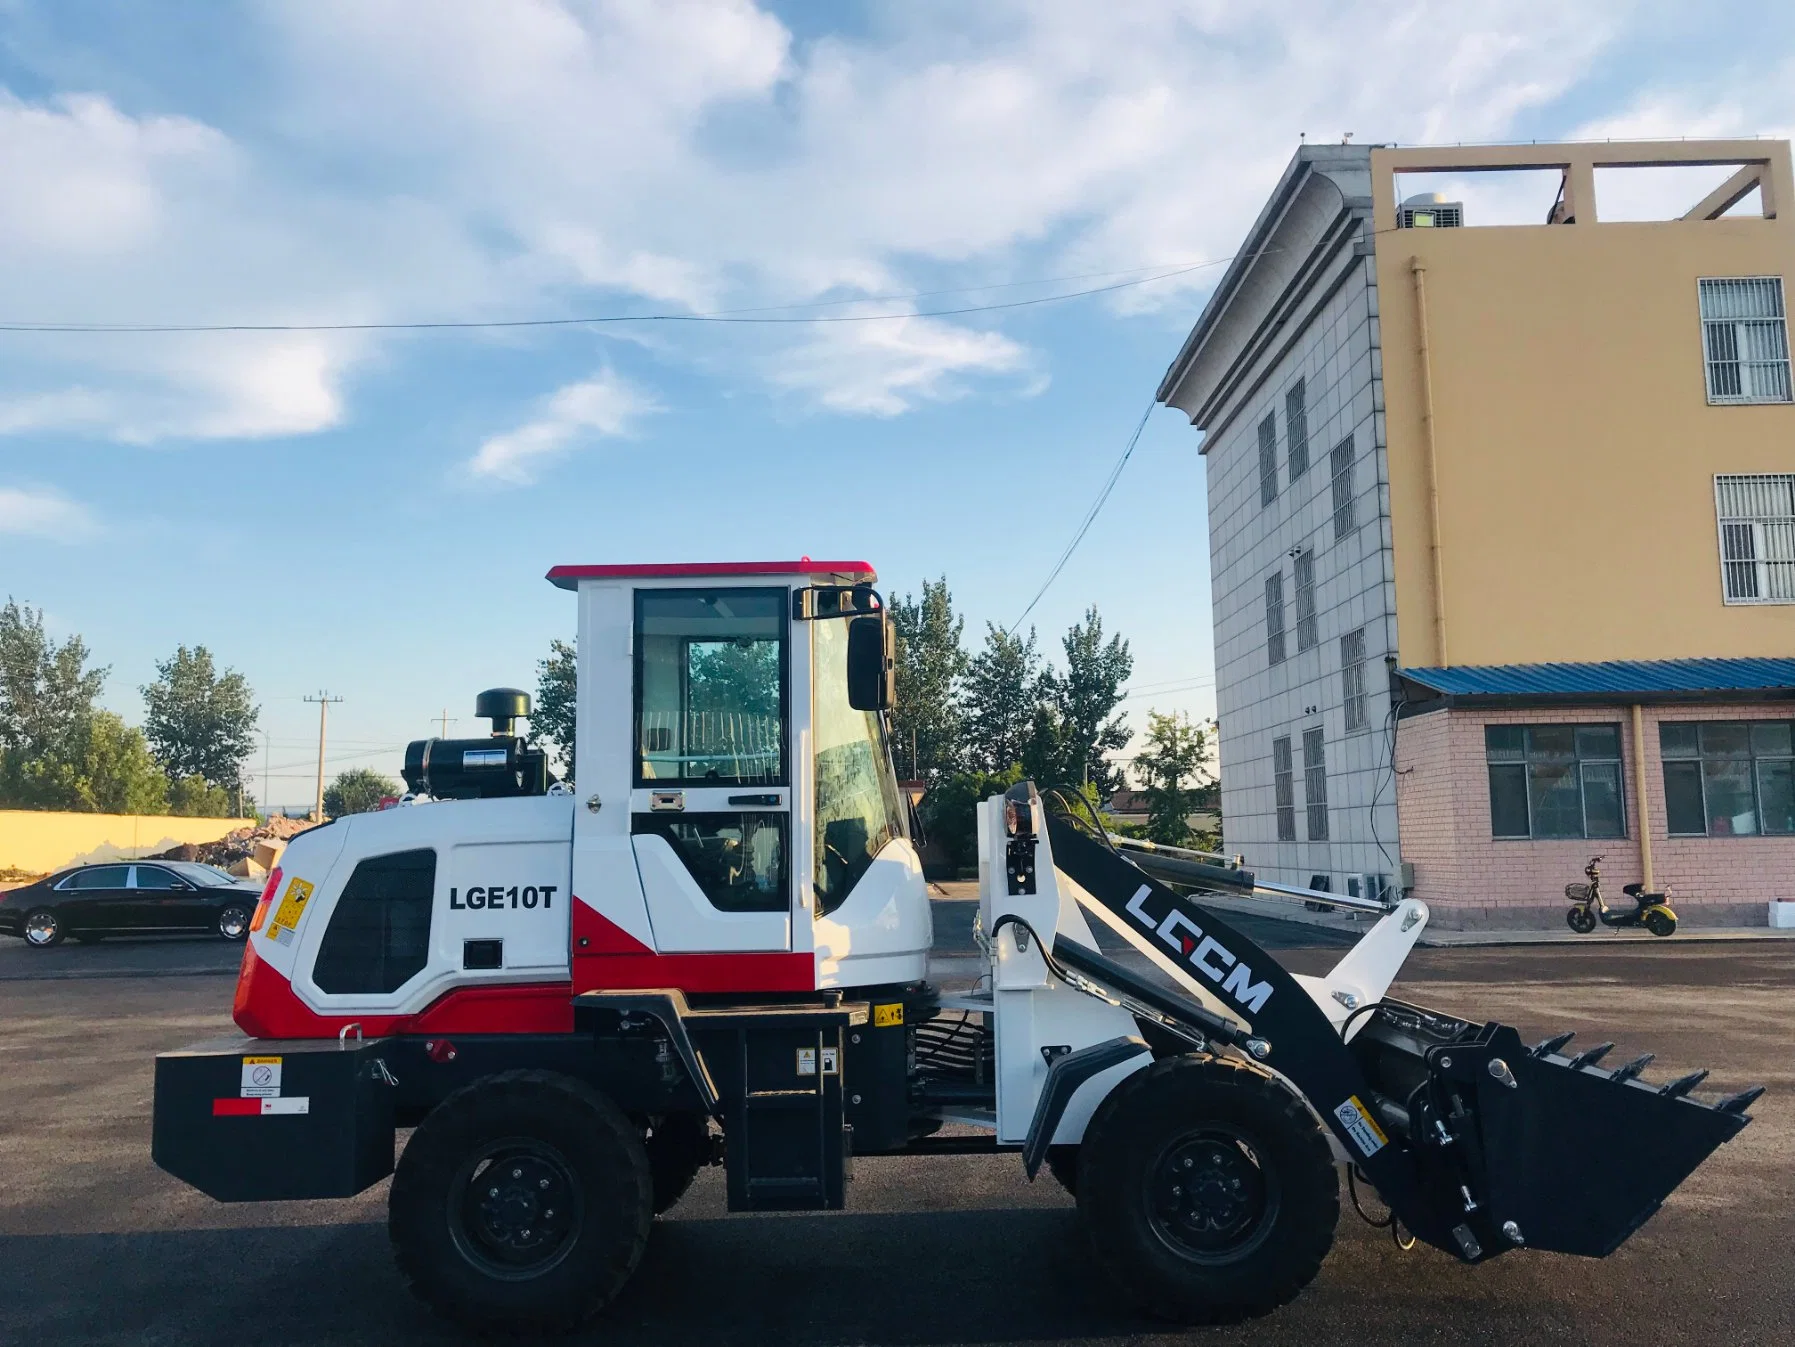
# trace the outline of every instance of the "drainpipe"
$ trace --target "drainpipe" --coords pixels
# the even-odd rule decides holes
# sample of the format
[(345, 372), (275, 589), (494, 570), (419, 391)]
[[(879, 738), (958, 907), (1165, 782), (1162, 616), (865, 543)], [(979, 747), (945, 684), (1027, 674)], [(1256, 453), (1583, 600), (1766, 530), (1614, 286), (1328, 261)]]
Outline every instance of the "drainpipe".
[(1651, 839), (1651, 829), (1645, 763), (1645, 750), (1642, 709), (1640, 704), (1636, 703), (1631, 706), (1631, 716), (1633, 747), (1633, 773), (1636, 791), (1636, 816), (1643, 883), (1647, 892), (1656, 892)]
[(1427, 472), (1433, 600), (1432, 608), (1437, 664), (1442, 667), (1449, 665), (1446, 625), (1434, 407), (1425, 281), (1426, 267), (1419, 257), (1412, 257), (1410, 264), (1416, 303), (1423, 437)]

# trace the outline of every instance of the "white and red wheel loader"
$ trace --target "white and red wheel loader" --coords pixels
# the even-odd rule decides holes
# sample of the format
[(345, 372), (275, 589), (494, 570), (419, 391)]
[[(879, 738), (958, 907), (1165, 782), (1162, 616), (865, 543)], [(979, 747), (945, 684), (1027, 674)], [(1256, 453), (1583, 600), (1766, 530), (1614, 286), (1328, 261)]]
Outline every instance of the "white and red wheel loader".
[[(390, 1232), (401, 1274), (435, 1310), (462, 1324), (535, 1331), (574, 1325), (601, 1309), (633, 1272), (653, 1223), (706, 1164), (722, 1163), (731, 1210), (840, 1209), (854, 1156), (1016, 1152), (1029, 1179), (1045, 1166), (1074, 1193), (1097, 1262), (1142, 1309), (1185, 1322), (1233, 1320), (1283, 1304), (1313, 1279), (1335, 1235), (1340, 1166), (1388, 1205), (1391, 1227), (1469, 1264), (1524, 1247), (1600, 1257), (1621, 1244), (1710, 1152), (1745, 1126), (1756, 1088), (1706, 1103), (1691, 1094), (1701, 1075), (1648, 1085), (1641, 1060), (1606, 1069), (1600, 1048), (1568, 1056), (1564, 1036), (1529, 1048), (1509, 1026), (1460, 1020), (1386, 995), (1428, 915), (1412, 898), (1394, 903), (1325, 978), (1295, 976), (1201, 901), (1203, 893), (1273, 891), (1241, 866), (1186, 853), (1128, 849), (1025, 785), (979, 805), (979, 983), (952, 994), (930, 984), (931, 907), (884, 734), (892, 665), (890, 628), (867, 565), (803, 562), (558, 567), (549, 578), (578, 594), (577, 758), (567, 785), (515, 726), (529, 701), (508, 689), (481, 695), (491, 737), (412, 744), (401, 806), (335, 821), (295, 837), (269, 879), (246, 946), (233, 1014), (242, 1036), (158, 1058), (152, 1154), (160, 1166), (222, 1202), (349, 1197), (391, 1175)], [(1593, 1130), (1630, 1138), (1625, 1148), (1570, 1146)], [(1340, 906), (1371, 900), (1283, 890)]]

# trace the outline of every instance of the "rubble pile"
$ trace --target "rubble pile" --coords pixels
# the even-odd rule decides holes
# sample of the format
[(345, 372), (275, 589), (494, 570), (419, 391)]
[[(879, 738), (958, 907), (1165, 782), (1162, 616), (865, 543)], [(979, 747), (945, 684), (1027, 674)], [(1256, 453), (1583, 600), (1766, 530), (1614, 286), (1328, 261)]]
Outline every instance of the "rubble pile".
[(295, 819), (275, 814), (261, 824), (236, 830), (215, 841), (201, 844), (181, 844), (147, 859), (195, 861), (215, 866), (240, 877), (260, 878), (273, 867), (290, 838), (317, 825), (307, 819)]

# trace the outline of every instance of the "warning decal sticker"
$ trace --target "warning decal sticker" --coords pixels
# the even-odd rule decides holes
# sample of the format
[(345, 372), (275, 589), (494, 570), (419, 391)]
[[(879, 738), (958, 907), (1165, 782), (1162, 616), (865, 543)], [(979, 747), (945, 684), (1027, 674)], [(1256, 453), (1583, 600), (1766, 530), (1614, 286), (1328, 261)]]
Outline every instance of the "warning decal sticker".
[(901, 1002), (874, 1006), (872, 1012), (872, 1022), (875, 1027), (886, 1027), (901, 1026), (904, 1022), (904, 1007)]
[(278, 1056), (245, 1056), (241, 1061), (240, 1096), (244, 1098), (267, 1098), (278, 1097), (281, 1091), (282, 1058)]
[(1370, 1157), (1387, 1144), (1387, 1136), (1356, 1094), (1337, 1107), (1333, 1113), (1364, 1157)]
[(314, 884), (296, 877), (290, 881), (270, 926), (269, 937), (283, 944), (291, 943), (305, 906), (314, 891)]
[(218, 1098), (213, 1101), (212, 1115), (216, 1117), (231, 1116), (263, 1116), (309, 1114), (309, 1097), (285, 1097), (281, 1098)]

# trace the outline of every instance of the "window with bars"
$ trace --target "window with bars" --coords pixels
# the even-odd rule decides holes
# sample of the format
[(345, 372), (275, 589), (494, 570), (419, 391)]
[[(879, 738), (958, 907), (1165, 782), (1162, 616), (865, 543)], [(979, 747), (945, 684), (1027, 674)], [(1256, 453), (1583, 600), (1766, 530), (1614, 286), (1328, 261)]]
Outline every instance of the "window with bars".
[(1795, 603), (1795, 474), (1716, 475), (1716, 501), (1725, 603), (1734, 604)]
[(1299, 651), (1309, 649), (1317, 644), (1317, 618), (1315, 593), (1314, 554), (1309, 550), (1298, 554), (1295, 559), (1295, 602), (1297, 647)]
[(1329, 837), (1324, 737), (1321, 728), (1308, 729), (1302, 734), (1307, 834), (1309, 841), (1325, 841)]
[(1356, 528), (1354, 497), (1354, 445), (1353, 436), (1349, 435), (1331, 450), (1330, 458), (1334, 537), (1337, 541), (1346, 538)]
[(1289, 477), (1292, 484), (1305, 474), (1309, 465), (1306, 411), (1306, 381), (1300, 377), (1285, 394), (1286, 435), (1288, 446)]
[(1795, 833), (1795, 721), (1752, 721), (1748, 722), (1663, 722), (1660, 726), (1668, 832), (1672, 835), (1727, 836)]
[(1789, 346), (1781, 277), (1700, 279), (1699, 290), (1708, 402), (1722, 404), (1785, 403), (1792, 400)]
[(1364, 729), (1367, 722), (1367, 701), (1364, 678), (1365, 634), (1362, 628), (1348, 633), (1340, 640), (1344, 718), (1345, 729), (1350, 732)]
[(1282, 663), (1287, 657), (1283, 589), (1281, 573), (1274, 573), (1266, 578), (1265, 593), (1268, 662), (1273, 665)]
[(1278, 492), (1276, 453), (1275, 413), (1268, 413), (1258, 426), (1258, 442), (1261, 502), (1262, 507), (1271, 505), (1276, 499)]
[(1578, 725), (1486, 725), (1485, 734), (1493, 838), (1625, 838), (1619, 727), (1613, 724)]
[(1272, 739), (1272, 749), (1277, 837), (1279, 841), (1296, 841), (1294, 797), (1294, 780), (1292, 746), (1290, 738), (1286, 736)]

